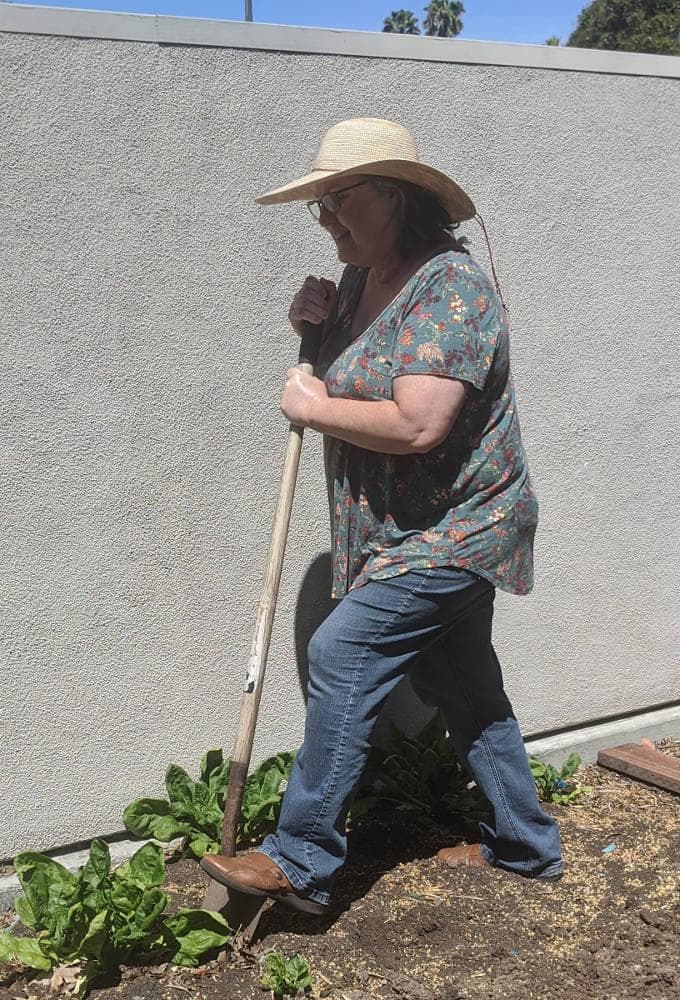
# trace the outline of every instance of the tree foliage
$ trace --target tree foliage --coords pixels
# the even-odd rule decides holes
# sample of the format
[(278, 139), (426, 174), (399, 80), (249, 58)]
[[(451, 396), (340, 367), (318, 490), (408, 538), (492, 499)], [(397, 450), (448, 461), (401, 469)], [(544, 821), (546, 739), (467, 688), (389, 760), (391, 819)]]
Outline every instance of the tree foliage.
[(384, 19), (383, 28), (383, 32), (397, 33), (415, 35), (420, 34), (420, 29), (418, 26), (414, 13), (410, 10), (400, 9), (401, 10), (392, 11), (390, 15)]
[[(463, 27), (462, 16), (464, 9), (463, 3), (458, 0), (431, 0), (424, 9), (425, 16), (422, 23), (424, 35), (440, 37), (454, 37), (461, 33)], [(392, 11), (390, 15), (384, 19), (382, 31), (387, 32), (416, 35), (420, 33), (420, 28), (413, 12), (409, 10), (401, 9)]]
[(454, 37), (462, 32), (463, 24), (461, 15), (465, 12), (463, 3), (458, 0), (432, 0), (425, 9), (426, 16), (423, 23), (425, 35), (440, 37)]
[(680, 0), (593, 0), (580, 13), (576, 29), (570, 36), (566, 44), (575, 47), (630, 51), (669, 55), (680, 55)]

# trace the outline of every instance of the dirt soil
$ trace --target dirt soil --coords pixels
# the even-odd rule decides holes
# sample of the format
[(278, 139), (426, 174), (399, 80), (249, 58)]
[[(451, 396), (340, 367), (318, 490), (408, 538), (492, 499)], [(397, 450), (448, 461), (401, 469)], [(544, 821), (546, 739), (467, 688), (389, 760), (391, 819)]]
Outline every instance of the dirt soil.
[[(352, 834), (349, 863), (338, 881), (334, 915), (322, 918), (298, 915), (272, 904), (262, 918), (257, 941), (248, 950), (228, 951), (225, 962), (214, 960), (196, 971), (168, 967), (124, 969), (120, 979), (91, 991), (91, 1000), (262, 1000), (266, 995), (258, 981), (262, 957), (271, 950), (307, 958), (314, 973), (313, 997), (334, 1000), (504, 1000), (669, 1000), (680, 997), (680, 798), (592, 765), (579, 771), (579, 780), (593, 788), (577, 805), (547, 807), (560, 821), (567, 869), (561, 881), (546, 885), (495, 870), (447, 869), (433, 858), (439, 847), (456, 842), (450, 831), (426, 830), (403, 821), (365, 826)], [(195, 862), (180, 860), (168, 865), (168, 887), (176, 906), (199, 906), (208, 881)], [(36, 981), (0, 980), (0, 1000), (45, 996)], [(680, 741), (666, 741), (658, 747), (680, 757)]]

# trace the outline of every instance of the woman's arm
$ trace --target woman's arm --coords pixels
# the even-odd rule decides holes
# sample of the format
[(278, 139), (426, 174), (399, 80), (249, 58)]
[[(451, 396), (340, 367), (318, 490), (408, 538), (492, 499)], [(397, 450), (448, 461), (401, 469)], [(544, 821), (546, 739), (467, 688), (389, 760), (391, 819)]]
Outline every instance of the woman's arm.
[(426, 453), (442, 442), (448, 435), (460, 413), (468, 388), (465, 382), (432, 375), (406, 375), (393, 379), (393, 400), (365, 401), (328, 396), (323, 381), (291, 368), (281, 402), (282, 412), (292, 423), (313, 429), (370, 450), (390, 454), (409, 454)]

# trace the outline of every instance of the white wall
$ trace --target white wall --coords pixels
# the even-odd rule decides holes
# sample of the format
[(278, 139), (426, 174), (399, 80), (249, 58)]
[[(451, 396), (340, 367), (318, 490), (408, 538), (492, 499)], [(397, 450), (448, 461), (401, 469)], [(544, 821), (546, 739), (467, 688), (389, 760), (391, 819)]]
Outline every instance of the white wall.
[[(416, 131), (424, 158), (460, 179), (487, 221), (513, 323), (514, 366), (525, 438), (542, 507), (535, 594), (525, 599), (498, 597), (497, 641), (511, 695), (527, 734), (669, 702), (678, 697), (680, 417), (678, 370), (679, 146), (678, 59), (458, 42), (0, 6), (0, 338), (0, 472), (0, 651), (4, 675), (0, 712), (0, 859), (24, 847), (43, 848), (121, 829), (121, 810), (133, 797), (157, 792), (170, 759), (193, 770), (206, 747), (231, 744), (266, 552), (286, 428), (277, 409), (282, 376), (297, 351), (285, 319), (290, 296), (307, 273), (340, 274), (332, 253), (302, 207), (258, 208), (252, 197), (307, 170), (324, 128), (345, 117), (364, 114), (394, 118)], [(326, 510), (318, 440), (306, 441), (255, 756), (298, 744), (304, 715), (297, 674), (309, 630), (325, 613)], [(473, 251), (486, 261), (481, 233), (467, 224)]]

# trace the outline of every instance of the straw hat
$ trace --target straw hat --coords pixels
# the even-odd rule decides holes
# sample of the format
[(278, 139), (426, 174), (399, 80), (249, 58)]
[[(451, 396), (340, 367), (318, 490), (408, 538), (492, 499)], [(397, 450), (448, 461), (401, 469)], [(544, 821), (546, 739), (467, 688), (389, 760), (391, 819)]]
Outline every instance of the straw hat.
[(392, 121), (374, 118), (354, 118), (335, 124), (323, 137), (311, 172), (256, 199), (259, 204), (275, 204), (321, 197), (328, 189), (327, 181), (336, 181), (356, 175), (372, 175), (409, 181), (433, 193), (449, 213), (452, 222), (464, 221), (475, 216), (476, 210), (472, 200), (453, 180), (434, 168), (420, 162), (414, 137), (407, 129)]

